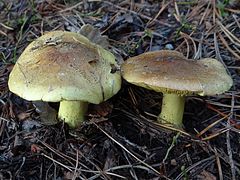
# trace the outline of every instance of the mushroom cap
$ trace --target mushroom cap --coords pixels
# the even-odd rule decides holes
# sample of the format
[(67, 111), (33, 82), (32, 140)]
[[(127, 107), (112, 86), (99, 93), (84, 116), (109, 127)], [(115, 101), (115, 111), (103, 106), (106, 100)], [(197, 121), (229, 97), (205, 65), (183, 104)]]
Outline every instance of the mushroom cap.
[(85, 37), (77, 33), (62, 31), (52, 31), (40, 37), (28, 45), (17, 61), (10, 75), (8, 84), (10, 91), (25, 99), (34, 101), (39, 100), (51, 102), (58, 102), (62, 100), (77, 100), (97, 104), (108, 99), (118, 92), (121, 86), (121, 77), (119, 72), (113, 72), (112, 68), (116, 66), (115, 58), (111, 53), (100, 46), (91, 42)]
[(227, 73), (224, 67), (217, 59), (207, 58), (199, 60), (189, 60), (182, 54), (176, 51), (166, 50), (161, 50), (159, 51), (149, 52), (130, 58), (123, 63), (121, 67), (121, 72), (124, 79), (133, 84), (152, 90), (159, 92), (168, 93), (173, 93), (181, 95), (189, 95), (193, 94), (204, 95), (214, 95), (222, 93), (230, 89), (233, 82), (231, 77)]

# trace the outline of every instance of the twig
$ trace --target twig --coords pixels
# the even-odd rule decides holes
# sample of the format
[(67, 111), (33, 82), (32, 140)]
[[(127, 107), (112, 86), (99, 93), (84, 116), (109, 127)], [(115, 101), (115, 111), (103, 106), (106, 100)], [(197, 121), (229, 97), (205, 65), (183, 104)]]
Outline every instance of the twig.
[(157, 19), (160, 15), (171, 2), (171, 1), (163, 5), (161, 9), (159, 10), (157, 14), (153, 19), (148, 21), (146, 25), (146, 27), (147, 27), (152, 24), (152, 22), (156, 21)]
[[(138, 180), (138, 178), (134, 169), (135, 168), (130, 168), (130, 170), (129, 170), (131, 175), (134, 180)], [(129, 164), (130, 165), (132, 165), (130, 161), (128, 155), (127, 157), (128, 153), (125, 152), (127, 151), (123, 151), (124, 156)]]
[(72, 180), (75, 180), (77, 176), (77, 172), (79, 159), (79, 154), (77, 150), (76, 152), (76, 163), (74, 171)]
[[(235, 165), (233, 159), (231, 147), (230, 135), (230, 131), (227, 131), (226, 136), (227, 150), (229, 158), (229, 162), (231, 167), (232, 180), (236, 180), (236, 174)], [(231, 108), (231, 112), (227, 122), (227, 128), (231, 129), (229, 128), (231, 128), (230, 121), (232, 119), (234, 107), (234, 97), (232, 94)]]
[(217, 166), (218, 168), (219, 180), (223, 180), (223, 177), (221, 164), (218, 152), (217, 151), (215, 147), (214, 150), (214, 151), (216, 159)]

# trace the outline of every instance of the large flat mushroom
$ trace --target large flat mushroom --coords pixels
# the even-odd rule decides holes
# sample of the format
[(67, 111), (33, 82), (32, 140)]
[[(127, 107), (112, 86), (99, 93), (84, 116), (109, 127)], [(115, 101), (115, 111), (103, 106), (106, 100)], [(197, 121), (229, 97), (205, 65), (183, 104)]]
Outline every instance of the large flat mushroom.
[(99, 104), (99, 103), (108, 99), (118, 92), (121, 86), (121, 77), (119, 72), (113, 72), (112, 67), (117, 66), (115, 58), (111, 53), (100, 46), (90, 41), (85, 37), (77, 33), (62, 31), (52, 31), (40, 37), (28, 45), (17, 61), (10, 75), (8, 84), (10, 91), (27, 100), (34, 101), (60, 102), (60, 106), (58, 116), (73, 128), (79, 126), (82, 122), (89, 103)]
[(182, 127), (182, 119), (184, 110), (185, 96), (194, 94), (203, 96), (220, 94), (230, 89), (233, 82), (231, 77), (226, 72), (225, 68), (217, 59), (207, 58), (199, 60), (190, 60), (177, 51), (162, 50), (160, 51), (149, 52), (128, 59), (121, 65), (121, 72), (124, 79), (131, 83), (154, 91), (163, 93), (163, 97), (161, 113), (158, 117), (159, 122), (165, 121), (178, 127)]

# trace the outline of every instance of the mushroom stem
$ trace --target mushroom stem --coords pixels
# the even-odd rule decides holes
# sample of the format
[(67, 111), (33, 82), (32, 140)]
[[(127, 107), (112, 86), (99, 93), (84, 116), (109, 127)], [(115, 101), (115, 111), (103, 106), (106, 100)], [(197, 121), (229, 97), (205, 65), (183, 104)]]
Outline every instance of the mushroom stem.
[(158, 117), (158, 121), (161, 122), (164, 120), (165, 121), (177, 127), (182, 127), (182, 121), (184, 109), (185, 97), (174, 94), (163, 94), (162, 105), (162, 109), (160, 114)]
[(79, 126), (83, 122), (85, 113), (86, 113), (88, 107), (88, 103), (87, 102), (77, 101), (68, 101), (64, 100), (60, 102), (60, 104), (58, 116), (60, 119), (65, 121), (71, 128), (75, 128)]

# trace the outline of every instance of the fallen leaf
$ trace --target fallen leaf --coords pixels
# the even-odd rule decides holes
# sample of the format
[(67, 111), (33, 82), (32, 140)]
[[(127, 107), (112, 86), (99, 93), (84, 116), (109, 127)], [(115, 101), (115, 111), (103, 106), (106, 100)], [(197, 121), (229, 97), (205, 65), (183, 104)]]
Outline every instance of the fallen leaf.
[(34, 153), (38, 153), (42, 150), (41, 149), (38, 145), (34, 144), (32, 144), (31, 147), (31, 152)]
[(217, 179), (216, 176), (215, 176), (211, 173), (205, 170), (203, 170), (200, 174), (199, 176), (198, 174), (198, 179), (201, 180), (216, 180)]
[(21, 112), (23, 113), (19, 113), (17, 116), (17, 118), (21, 121), (22, 121), (30, 117), (31, 113), (31, 112), (26, 113), (28, 112)]

